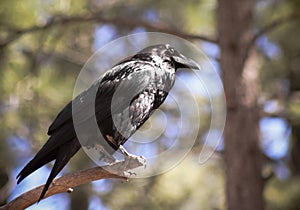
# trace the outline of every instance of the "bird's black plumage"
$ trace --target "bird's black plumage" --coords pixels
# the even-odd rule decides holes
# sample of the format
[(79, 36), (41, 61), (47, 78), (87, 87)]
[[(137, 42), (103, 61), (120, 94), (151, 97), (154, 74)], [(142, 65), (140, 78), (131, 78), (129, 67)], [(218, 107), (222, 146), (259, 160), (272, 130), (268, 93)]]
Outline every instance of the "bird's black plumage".
[[(175, 73), (178, 68), (197, 68), (194, 62), (186, 58), (169, 45), (156, 45), (145, 48), (135, 55), (123, 60), (108, 71), (101, 77), (88, 89), (80, 94), (63, 108), (49, 128), (48, 132), (49, 138), (45, 144), (35, 156), (22, 170), (17, 176), (19, 183), (31, 173), (55, 159), (55, 163), (50, 174), (40, 197), (42, 199), (54, 178), (63, 168), (75, 153), (83, 146), (92, 147), (98, 145), (103, 146), (103, 160), (111, 161), (111, 155), (150, 117), (151, 113), (163, 103), (174, 83), (175, 79)], [(97, 142), (92, 134), (87, 131), (87, 135), (86, 141), (79, 142), (75, 127), (88, 127), (94, 116), (97, 122), (97, 126), (106, 142), (109, 147), (104, 147), (104, 142)], [(94, 107), (94, 112), (89, 111), (91, 107)], [(74, 123), (74, 116), (76, 116), (76, 126)]]

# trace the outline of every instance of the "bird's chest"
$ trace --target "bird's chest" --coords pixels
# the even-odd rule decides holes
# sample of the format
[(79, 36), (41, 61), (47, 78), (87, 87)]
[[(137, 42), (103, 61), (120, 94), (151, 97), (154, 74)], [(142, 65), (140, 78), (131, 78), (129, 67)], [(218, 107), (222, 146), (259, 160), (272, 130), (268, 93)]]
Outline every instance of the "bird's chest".
[(154, 85), (155, 83), (155, 88), (162, 91), (169, 92), (173, 85), (174, 85), (175, 77), (175, 69), (170, 66), (169, 64), (165, 63), (161, 63), (156, 65), (153, 81)]

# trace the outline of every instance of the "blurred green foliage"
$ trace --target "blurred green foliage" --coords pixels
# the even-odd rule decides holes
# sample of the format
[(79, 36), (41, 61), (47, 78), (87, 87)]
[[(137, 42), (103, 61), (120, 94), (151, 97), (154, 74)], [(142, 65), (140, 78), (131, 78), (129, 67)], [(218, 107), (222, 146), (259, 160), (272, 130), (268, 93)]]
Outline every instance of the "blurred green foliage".
[(174, 209), (198, 209), (200, 208), (204, 210), (217, 209), (224, 209), (225, 204), (224, 189), (224, 177), (222, 164), (217, 160), (212, 159), (203, 165), (199, 165), (196, 158), (192, 157), (187, 158), (175, 168), (168, 172), (158, 176), (151, 177), (144, 179), (133, 179), (128, 182), (130, 183), (115, 183), (115, 190), (100, 194), (103, 203), (113, 209), (157, 209), (161, 210)]
[(268, 204), (267, 209), (278, 210), (284, 210), (288, 209), (295, 210), (299, 209), (300, 203), (299, 199), (300, 195), (300, 192), (299, 177), (294, 177), (284, 181), (276, 179), (271, 180), (267, 185), (265, 190), (265, 194), (266, 200)]

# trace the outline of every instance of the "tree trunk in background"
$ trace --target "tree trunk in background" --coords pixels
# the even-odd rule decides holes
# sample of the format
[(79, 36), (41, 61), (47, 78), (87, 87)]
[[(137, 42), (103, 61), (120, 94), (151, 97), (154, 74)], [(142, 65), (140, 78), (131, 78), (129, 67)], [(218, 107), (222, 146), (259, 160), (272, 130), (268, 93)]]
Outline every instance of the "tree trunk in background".
[(224, 133), (225, 149), (226, 179), (226, 187), (227, 205), (229, 210), (263, 210), (263, 181), (261, 175), (261, 155), (259, 147), (259, 131), (258, 126), (259, 120), (257, 102), (258, 89), (257, 74), (257, 61), (254, 49), (250, 52), (246, 59), (245, 58), (248, 44), (253, 35), (253, 27), (252, 29), (254, 0), (219, 0), (217, 13), (218, 29), (218, 35), (221, 53), (220, 64), (222, 70), (224, 86), (227, 103), (227, 116), (226, 125)]
[(290, 167), (292, 174), (292, 175), (299, 176), (300, 174), (300, 124), (293, 121), (291, 123), (292, 137), (290, 147)]
[(75, 188), (71, 195), (70, 210), (84, 210), (89, 209), (89, 198), (90, 194), (89, 193), (91, 190), (90, 184), (86, 184), (79, 186)]
[[(299, 176), (300, 174), (300, 120), (298, 115), (294, 113), (290, 113), (291, 116), (287, 117), (290, 119), (289, 122), (291, 127), (292, 137), (291, 135), (290, 150), (290, 158), (289, 162), (291, 171), (293, 176)], [(300, 72), (290, 67), (289, 82), (290, 80), (289, 100), (288, 104), (299, 104), (300, 102), (300, 83), (299, 85), (300, 77)], [(292, 58), (290, 63), (291, 63), (295, 62)]]
[[(90, 198), (92, 190), (92, 184), (91, 183), (87, 184), (86, 184), (76, 187), (72, 193), (71, 192), (70, 210), (81, 210), (89, 209)], [(83, 169), (86, 168), (92, 167), (91, 163), (92, 163), (89, 159), (89, 157), (82, 151), (84, 150), (81, 150), (73, 157), (71, 167), (70, 165), (71, 171), (78, 171)]]

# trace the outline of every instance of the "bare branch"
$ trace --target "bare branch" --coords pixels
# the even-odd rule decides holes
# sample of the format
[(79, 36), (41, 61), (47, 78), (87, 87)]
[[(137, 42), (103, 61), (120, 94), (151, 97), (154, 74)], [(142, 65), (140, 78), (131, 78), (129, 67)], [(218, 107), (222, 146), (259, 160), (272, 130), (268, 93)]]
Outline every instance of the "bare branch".
[(10, 30), (14, 32), (5, 40), (0, 40), (0, 48), (6, 46), (17, 39), (21, 36), (25, 34), (48, 29), (55, 26), (72, 24), (79, 23), (97, 22), (100, 23), (109, 23), (118, 26), (133, 28), (136, 27), (143, 27), (149, 30), (162, 32), (171, 34), (176, 35), (180, 37), (193, 40), (194, 39), (202, 40), (208, 42), (217, 43), (217, 40), (212, 38), (200, 35), (186, 33), (177, 29), (173, 29), (168, 27), (162, 23), (151, 23), (146, 21), (140, 20), (127, 19), (115, 18), (109, 18), (102, 16), (99, 12), (91, 15), (86, 15), (66, 17), (60, 16), (54, 16), (54, 18), (43, 25), (39, 25), (24, 29), (18, 30)]
[(299, 12), (295, 12), (287, 16), (279, 18), (261, 28), (252, 38), (251, 40), (250, 40), (245, 52), (244, 61), (246, 60), (248, 56), (250, 51), (255, 44), (258, 39), (262, 36), (274, 30), (280, 26), (289, 22), (294, 21), (300, 18), (300, 14)]
[[(71, 192), (73, 191), (72, 187), (74, 187), (90, 182), (97, 180), (111, 178), (123, 179), (127, 180), (128, 178), (123, 175), (123, 171), (124, 172), (144, 165), (143, 158), (135, 158), (130, 160), (130, 162), (126, 165), (124, 161), (115, 163), (115, 164), (109, 166), (97, 167), (65, 175), (61, 177), (54, 180), (47, 192), (44, 198), (60, 193), (67, 192)], [(22, 194), (16, 198), (0, 208), (0, 210), (7, 210), (11, 209), (18, 210), (24, 209), (38, 202), (39, 197), (44, 185), (35, 188)]]
[(269, 33), (270, 32), (280, 26), (286, 23), (288, 23), (292, 21), (296, 20), (300, 18), (300, 14), (299, 12), (297, 13), (293, 13), (285, 17), (284, 17), (277, 19), (261, 28), (253, 37), (250, 43), (251, 44), (253, 45), (259, 38), (265, 34)]

